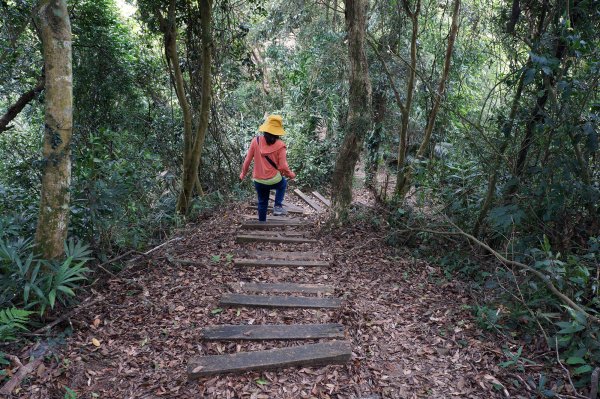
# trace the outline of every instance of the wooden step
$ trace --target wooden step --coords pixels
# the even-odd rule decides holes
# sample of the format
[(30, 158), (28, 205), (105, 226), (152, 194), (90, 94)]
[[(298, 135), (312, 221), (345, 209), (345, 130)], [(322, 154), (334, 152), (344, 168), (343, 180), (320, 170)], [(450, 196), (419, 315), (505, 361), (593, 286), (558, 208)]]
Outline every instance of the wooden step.
[(259, 222), (258, 220), (254, 221), (246, 221), (242, 223), (241, 228), (244, 229), (265, 230), (281, 228), (302, 226), (307, 224), (300, 221), (288, 221), (270, 220), (270, 219), (265, 222)]
[[(304, 209), (302, 208), (286, 208), (289, 214), (298, 214), (302, 215), (306, 213)], [(249, 204), (246, 207), (246, 209), (256, 211), (256, 204), (253, 205)], [(272, 216), (270, 213), (271, 209), (270, 208), (268, 214), (267, 218), (269, 219), (274, 218), (279, 216)], [(253, 217), (257, 218), (257, 215)]]
[(235, 283), (234, 287), (238, 286), (241, 290), (251, 292), (287, 293), (304, 293), (308, 294), (333, 293), (336, 289), (332, 286), (317, 284), (280, 283), (249, 283), (241, 282), (239, 285)]
[(188, 378), (192, 379), (216, 374), (262, 370), (278, 369), (293, 366), (317, 366), (331, 364), (342, 364), (348, 362), (351, 358), (351, 347), (349, 341), (333, 341), (329, 342), (251, 352), (244, 352), (227, 355), (217, 355), (197, 357), (190, 360), (188, 367)]
[(282, 251), (277, 251), (241, 250), (236, 253), (240, 256), (256, 258), (273, 259), (284, 259), (311, 260), (318, 260), (322, 258), (331, 258), (331, 254), (323, 252), (323, 253), (307, 251), (296, 251), (292, 252)]
[(296, 194), (310, 206), (318, 212), (322, 212), (324, 211), (322, 207), (317, 203), (301, 191), (299, 189), (295, 189), (294, 192)]
[(326, 267), (330, 266), (330, 263), (326, 261), (298, 260), (284, 260), (280, 259), (268, 260), (240, 258), (234, 260), (234, 265), (242, 267), (242, 266), (251, 267)]
[(331, 207), (331, 201), (327, 199), (317, 191), (313, 191), (312, 194), (327, 206), (330, 207)]
[(293, 325), (220, 325), (207, 327), (201, 330), (201, 338), (204, 340), (284, 340), (307, 339), (334, 338), (344, 338), (344, 327), (340, 324), (297, 324)]
[(238, 235), (236, 238), (236, 242), (240, 243), (253, 242), (259, 242), (282, 243), (316, 243), (317, 240), (300, 237), (286, 236), (275, 236), (255, 235), (248, 234), (244, 235)]
[[(288, 221), (293, 222), (297, 221), (298, 222), (306, 222), (306, 218), (297, 217), (285, 216), (269, 216), (267, 222), (276, 221), (281, 221), (286, 222)], [(246, 220), (251, 220), (258, 221), (258, 218), (256, 214), (252, 214), (254, 215), (242, 215), (242, 218)]]
[(227, 293), (221, 296), (220, 303), (221, 306), (244, 306), (248, 307), (285, 308), (339, 308), (342, 304), (342, 300), (338, 298), (299, 297), (295, 296), (279, 296), (257, 295), (251, 295)]
[[(285, 209), (290, 213), (303, 213), (306, 211), (303, 207), (288, 203), (285, 203), (281, 206)], [(252, 200), (250, 205), (257, 206), (258, 202), (256, 200)], [(272, 205), (271, 204), (267, 210), (272, 211)]]

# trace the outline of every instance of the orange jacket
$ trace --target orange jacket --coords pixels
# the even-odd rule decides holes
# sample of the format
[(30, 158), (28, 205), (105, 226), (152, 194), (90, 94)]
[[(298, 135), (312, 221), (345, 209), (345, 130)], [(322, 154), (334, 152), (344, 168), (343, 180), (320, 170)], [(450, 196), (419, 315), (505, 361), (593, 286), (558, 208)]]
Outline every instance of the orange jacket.
[[(295, 178), (295, 173), (290, 170), (286, 158), (286, 147), (282, 140), (277, 140), (273, 145), (268, 145), (264, 137), (260, 136), (253, 139), (243, 164), (242, 171), (239, 179), (243, 179), (247, 174), (251, 161), (254, 160), (253, 178), (262, 179), (266, 180), (274, 177), (278, 170), (284, 177)], [(274, 162), (278, 169), (275, 169), (264, 156), (267, 156)]]

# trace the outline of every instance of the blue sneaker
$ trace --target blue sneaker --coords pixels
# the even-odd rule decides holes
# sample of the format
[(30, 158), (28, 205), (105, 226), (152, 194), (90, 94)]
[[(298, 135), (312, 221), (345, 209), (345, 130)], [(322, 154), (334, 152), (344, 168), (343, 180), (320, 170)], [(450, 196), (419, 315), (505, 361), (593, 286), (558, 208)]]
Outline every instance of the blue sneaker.
[(273, 210), (273, 214), (274, 216), (287, 215), (288, 212), (287, 211), (283, 206), (274, 206)]

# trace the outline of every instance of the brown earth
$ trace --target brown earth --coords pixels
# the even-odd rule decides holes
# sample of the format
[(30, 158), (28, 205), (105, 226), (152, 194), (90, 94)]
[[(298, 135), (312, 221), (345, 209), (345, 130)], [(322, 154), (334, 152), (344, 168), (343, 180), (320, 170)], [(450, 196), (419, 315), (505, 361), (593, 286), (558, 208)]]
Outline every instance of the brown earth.
[[(396, 249), (383, 243), (384, 232), (370, 223), (369, 216), (356, 217), (352, 226), (330, 229), (315, 214), (308, 217), (312, 225), (301, 228), (320, 240), (317, 244), (283, 245), (235, 244), (235, 237), (242, 215), (250, 213), (240, 205), (229, 213), (218, 214), (176, 233), (181, 239), (161, 248), (116, 277), (103, 276), (108, 281), (93, 295), (104, 299), (69, 319), (74, 331), (63, 346), (23, 384), (17, 397), (38, 398), (64, 398), (66, 386), (73, 389), (79, 398), (450, 398), (536, 397), (522, 374), (518, 375), (497, 365), (506, 359), (501, 342), (478, 327), (468, 306), (472, 302), (463, 283), (446, 279), (437, 266), (412, 257), (407, 249)], [(198, 330), (205, 325), (226, 324), (264, 324), (268, 323), (343, 323), (353, 347), (352, 361), (348, 365), (289, 369), (267, 372), (249, 372), (239, 375), (225, 375), (188, 381), (185, 370), (188, 360), (197, 355), (227, 353), (297, 345), (306, 342), (201, 342)], [(336, 286), (346, 305), (340, 310), (288, 310), (243, 308), (219, 309), (218, 298), (239, 281), (256, 281), (322, 283)], [(242, 246), (247, 249), (327, 252), (333, 255), (331, 268), (234, 268), (229, 260)]]

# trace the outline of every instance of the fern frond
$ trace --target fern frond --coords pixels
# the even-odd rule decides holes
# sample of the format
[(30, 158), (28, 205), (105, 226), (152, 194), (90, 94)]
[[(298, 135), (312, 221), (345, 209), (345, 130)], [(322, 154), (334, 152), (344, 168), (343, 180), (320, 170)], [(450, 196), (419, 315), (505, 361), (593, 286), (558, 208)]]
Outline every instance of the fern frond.
[(14, 340), (15, 338), (14, 333), (18, 330), (27, 330), (26, 326), (29, 320), (29, 317), (33, 312), (13, 307), (14, 308), (9, 308), (0, 310), (0, 341)]

